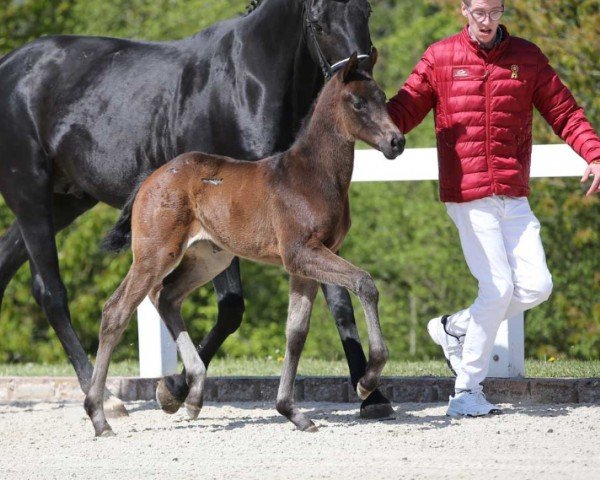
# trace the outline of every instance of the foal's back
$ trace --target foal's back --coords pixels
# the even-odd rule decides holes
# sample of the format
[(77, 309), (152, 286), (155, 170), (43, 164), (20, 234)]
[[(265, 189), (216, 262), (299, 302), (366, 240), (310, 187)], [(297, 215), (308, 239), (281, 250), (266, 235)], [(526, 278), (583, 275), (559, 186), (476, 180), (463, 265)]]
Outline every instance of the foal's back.
[(238, 255), (257, 260), (278, 263), (277, 245), (271, 215), (273, 201), (265, 187), (268, 182), (268, 165), (266, 161), (255, 162), (236, 160), (226, 157), (193, 152), (183, 154), (159, 168), (142, 185), (133, 206), (132, 227), (134, 255), (139, 243), (136, 239), (154, 237), (158, 248), (166, 245), (178, 256), (191, 244), (200, 240), (208, 240), (218, 247)]
[(302, 175), (294, 170), (302, 168), (301, 162), (294, 158), (295, 151), (288, 151), (259, 161), (245, 161), (197, 152), (185, 153), (159, 168), (143, 183), (136, 197), (132, 213), (133, 252), (138, 248), (148, 249), (147, 245), (141, 246), (137, 239), (151, 240), (155, 248), (169, 248), (175, 256), (180, 257), (189, 245), (197, 241), (209, 241), (219, 248), (248, 259), (267, 263), (282, 264), (282, 246), (295, 237), (304, 242), (312, 236), (318, 241), (335, 250), (341, 243), (350, 226), (349, 211), (347, 197), (331, 204), (331, 188), (321, 192), (318, 183), (312, 182), (305, 171)]

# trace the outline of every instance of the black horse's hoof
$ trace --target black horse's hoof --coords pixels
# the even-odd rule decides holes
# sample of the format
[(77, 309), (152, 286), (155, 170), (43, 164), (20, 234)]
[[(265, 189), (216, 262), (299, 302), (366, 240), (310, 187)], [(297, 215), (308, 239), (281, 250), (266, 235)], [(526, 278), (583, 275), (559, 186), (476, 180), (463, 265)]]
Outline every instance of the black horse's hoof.
[(179, 374), (165, 377), (158, 382), (156, 393), (156, 400), (163, 411), (170, 414), (176, 413), (184, 402), (187, 397), (189, 390), (184, 376)]
[(383, 419), (393, 417), (395, 413), (390, 401), (376, 388), (367, 399), (362, 402), (360, 410), (360, 417), (364, 419)]

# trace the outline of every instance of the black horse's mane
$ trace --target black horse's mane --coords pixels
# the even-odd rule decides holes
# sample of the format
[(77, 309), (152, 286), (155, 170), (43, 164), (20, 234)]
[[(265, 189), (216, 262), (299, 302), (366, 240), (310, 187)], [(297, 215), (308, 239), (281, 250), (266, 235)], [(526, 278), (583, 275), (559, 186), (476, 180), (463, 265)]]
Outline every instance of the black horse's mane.
[(250, 0), (250, 1), (246, 8), (246, 14), (248, 15), (258, 8), (260, 5), (262, 1), (263, 0)]

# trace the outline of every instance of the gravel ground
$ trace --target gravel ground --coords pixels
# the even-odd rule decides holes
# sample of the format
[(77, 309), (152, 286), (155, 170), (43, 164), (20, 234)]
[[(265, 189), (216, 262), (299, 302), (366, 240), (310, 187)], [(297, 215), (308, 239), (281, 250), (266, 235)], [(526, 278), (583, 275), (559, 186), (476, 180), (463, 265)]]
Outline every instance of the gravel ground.
[(445, 404), (397, 404), (396, 418), (384, 421), (363, 421), (358, 418), (357, 406), (352, 404), (306, 403), (300, 405), (319, 426), (319, 433), (298, 432), (269, 405), (252, 403), (206, 404), (197, 421), (188, 421), (184, 409), (171, 417), (161, 412), (155, 402), (128, 402), (129, 417), (109, 420), (117, 436), (97, 439), (80, 403), (24, 403), (0, 405), (0, 479), (7, 479), (169, 479), (324, 479), (486, 479), (536, 480), (541, 479), (600, 479), (600, 405), (504, 406), (505, 414), (493, 417), (455, 420), (445, 417)]

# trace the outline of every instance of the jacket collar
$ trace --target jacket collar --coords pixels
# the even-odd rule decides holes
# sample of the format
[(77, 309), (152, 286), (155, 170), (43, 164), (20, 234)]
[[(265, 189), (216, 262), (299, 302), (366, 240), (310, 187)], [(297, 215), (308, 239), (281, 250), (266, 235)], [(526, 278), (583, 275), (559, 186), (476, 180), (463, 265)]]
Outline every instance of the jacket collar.
[(463, 43), (478, 55), (484, 58), (488, 58), (495, 57), (505, 50), (510, 40), (510, 35), (506, 27), (502, 24), (498, 27), (502, 32), (502, 37), (501, 41), (493, 46), (491, 50), (485, 50), (470, 36), (468, 23), (463, 29), (460, 35)]

